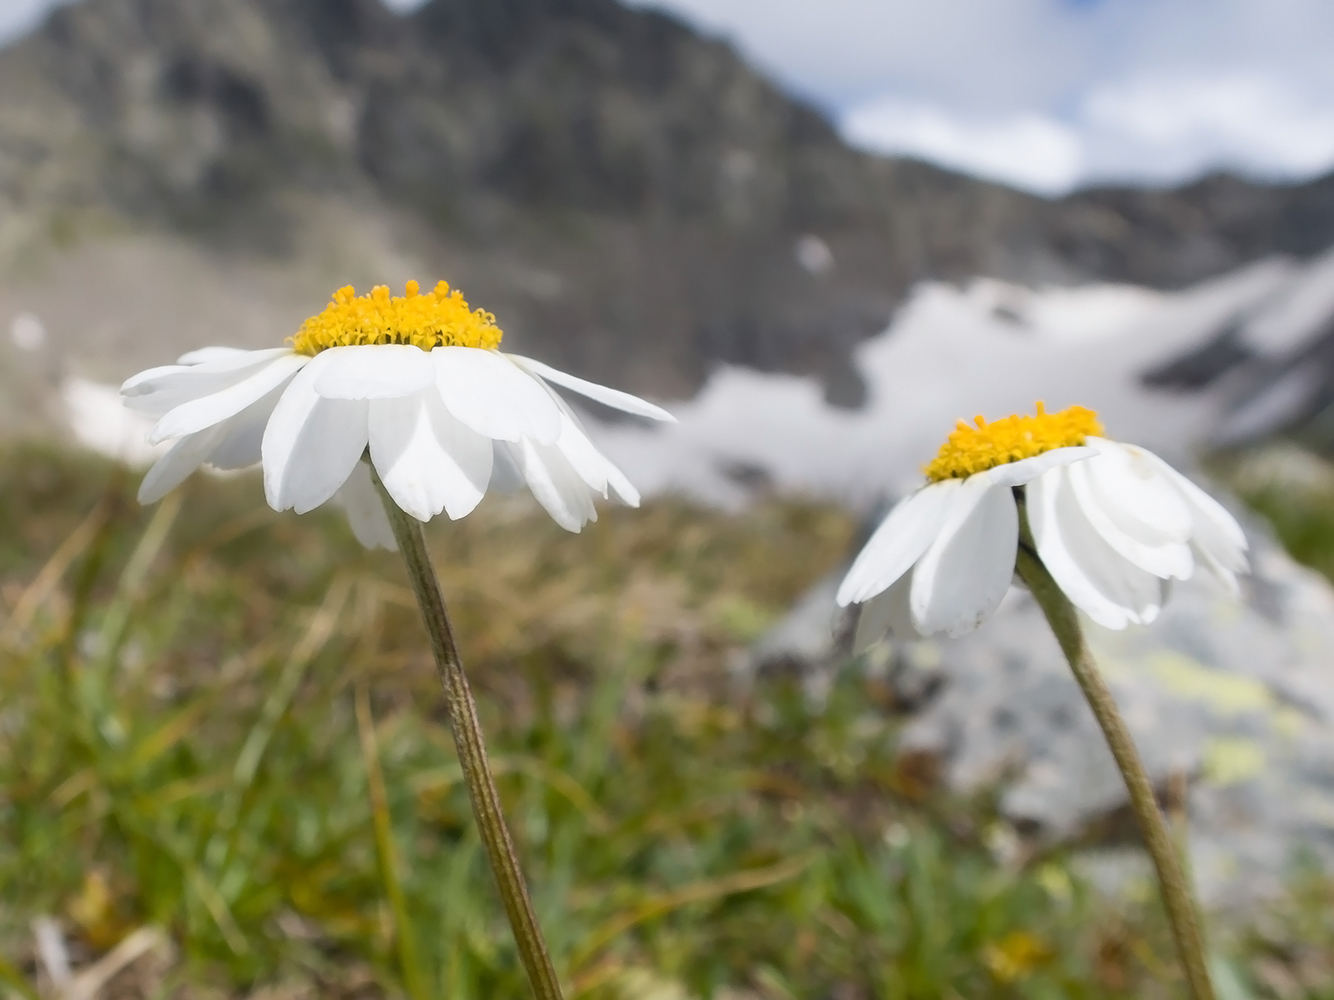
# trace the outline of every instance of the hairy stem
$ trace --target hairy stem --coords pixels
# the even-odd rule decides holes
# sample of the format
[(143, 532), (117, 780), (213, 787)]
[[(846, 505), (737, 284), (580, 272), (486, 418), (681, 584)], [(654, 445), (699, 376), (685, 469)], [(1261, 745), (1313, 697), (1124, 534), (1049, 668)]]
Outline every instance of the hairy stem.
[(1017, 559), (1017, 570), (1039, 604), (1105, 736), (1124, 779), (1143, 840), (1153, 862), (1172, 932), (1193, 1000), (1216, 1000), (1208, 971), (1197, 909), (1169, 830), (1149, 778), (1126, 725), (1090, 651), (1074, 607), (1039, 558), (1021, 544)]
[(439, 583), (428, 555), (420, 523), (396, 506), (373, 469), (371, 473), (407, 567), (429, 638), (446, 699), (453, 738), (481, 836), (527, 975), (538, 1000), (561, 1000), (562, 990), (537, 920), (513, 843), (505, 822), (474, 701), (455, 642)]

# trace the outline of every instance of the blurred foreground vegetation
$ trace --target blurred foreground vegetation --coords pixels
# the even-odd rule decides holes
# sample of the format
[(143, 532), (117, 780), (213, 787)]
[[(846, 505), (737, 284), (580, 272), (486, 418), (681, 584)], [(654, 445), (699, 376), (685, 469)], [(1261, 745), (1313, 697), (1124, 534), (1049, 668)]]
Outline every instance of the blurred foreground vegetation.
[[(135, 479), (83, 457), (28, 447), (0, 454), (0, 996), (55, 996), (38, 940), (65, 939), (84, 997), (393, 997), (503, 1000), (528, 996), (468, 813), (423, 636), (396, 555), (361, 552), (336, 512), (298, 517), (268, 512), (255, 478), (197, 478), (154, 510), (134, 504)], [(1109, 901), (1086, 888), (1061, 855), (1010, 848), (986, 801), (959, 801), (933, 787), (930, 766), (895, 756), (896, 707), (883, 684), (850, 669), (819, 707), (789, 678), (740, 683), (736, 669), (749, 643), (843, 555), (855, 530), (846, 514), (812, 505), (771, 502), (739, 517), (663, 501), (641, 511), (609, 510), (581, 536), (567, 536), (527, 501), (490, 501), (462, 523), (436, 523), (430, 534), (540, 914), (571, 996), (593, 1000), (1166, 997), (1182, 993), (1153, 896)], [(1214, 933), (1228, 994), (1221, 997), (1334, 997), (1334, 890), (1312, 876), (1285, 902)]]

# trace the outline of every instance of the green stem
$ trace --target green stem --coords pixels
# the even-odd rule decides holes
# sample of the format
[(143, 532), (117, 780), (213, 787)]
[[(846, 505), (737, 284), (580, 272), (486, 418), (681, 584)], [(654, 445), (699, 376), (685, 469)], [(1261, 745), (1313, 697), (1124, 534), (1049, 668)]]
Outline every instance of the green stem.
[(477, 711), (453, 635), (439, 583), (428, 555), (420, 523), (401, 509), (388, 494), (372, 466), (371, 473), (405, 562), (431, 643), (433, 654), (445, 693), (452, 734), (478, 826), (528, 978), (539, 1000), (562, 1000), (560, 985), (539, 926), (513, 844), (504, 819), (499, 796), (490, 768)]
[(1143, 839), (1154, 865), (1169, 921), (1192, 1000), (1216, 1000), (1210, 980), (1196, 906), (1165, 818), (1161, 812), (1150, 780), (1123, 719), (1089, 649), (1075, 609), (1039, 558), (1021, 543), (1016, 568), (1042, 610), (1106, 738), (1114, 758), (1122, 774)]

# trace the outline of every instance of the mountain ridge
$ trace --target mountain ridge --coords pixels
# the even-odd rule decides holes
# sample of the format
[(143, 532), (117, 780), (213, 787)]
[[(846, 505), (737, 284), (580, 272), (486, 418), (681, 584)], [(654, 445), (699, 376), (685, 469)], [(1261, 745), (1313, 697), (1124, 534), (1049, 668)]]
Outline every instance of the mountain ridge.
[(1334, 242), (1334, 178), (1268, 188), (1220, 175), (1174, 191), (1093, 190), (1050, 201), (910, 160), (881, 158), (849, 149), (819, 112), (781, 93), (726, 46), (661, 13), (625, 8), (611, 0), (433, 0), (408, 17), (392, 14), (376, 0), (85, 0), (54, 12), (36, 33), (0, 51), (0, 91), (20, 96), (0, 106), (0, 207), (19, 230), (50, 234), (64, 218), (111, 218), (118, 227), (169, 233), (218, 252), (286, 260), (331, 237), (311, 220), (336, 204), (395, 220), (390, 237), (497, 313), (520, 341), (585, 374), (660, 393), (687, 393), (718, 362), (821, 375), (837, 400), (856, 403), (859, 388), (848, 361), (852, 345), (884, 328), (905, 291), (921, 279), (964, 280), (980, 273), (1025, 282), (1131, 281), (1162, 287), (1180, 286), (1275, 252), (1309, 256)]

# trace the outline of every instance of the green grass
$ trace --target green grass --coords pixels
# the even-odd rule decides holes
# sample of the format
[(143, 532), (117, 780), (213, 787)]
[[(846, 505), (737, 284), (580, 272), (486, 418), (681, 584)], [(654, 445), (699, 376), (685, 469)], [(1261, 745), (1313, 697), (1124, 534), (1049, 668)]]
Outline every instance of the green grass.
[[(264, 509), (255, 479), (199, 479), (152, 511), (132, 502), (133, 481), (89, 460), (31, 448), (0, 452), (0, 957), (0, 983), (25, 996), (40, 982), (30, 922), (43, 913), (61, 920), (77, 962), (86, 965), (143, 926), (161, 927), (172, 945), (135, 961), (111, 983), (115, 996), (517, 998), (528, 996), (472, 824), (421, 628), (396, 556), (361, 552), (337, 515), (279, 516)], [(994, 855), (990, 803), (951, 799), (896, 756), (893, 707), (875, 681), (849, 670), (818, 711), (782, 680), (739, 691), (728, 670), (748, 642), (840, 557), (855, 527), (837, 510), (776, 501), (740, 517), (669, 503), (609, 512), (580, 536), (567, 536), (527, 502), (489, 503), (461, 524), (436, 524), (429, 535), (477, 693), (508, 813), (558, 967), (571, 995), (592, 1000), (1169, 997), (1181, 993), (1156, 905), (1096, 898), (1055, 854), (1018, 866)], [(1311, 876), (1300, 893), (1224, 941), (1241, 984), (1261, 996), (1332, 996), (1330, 885)]]

